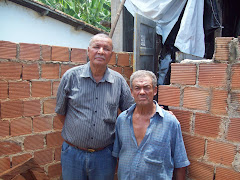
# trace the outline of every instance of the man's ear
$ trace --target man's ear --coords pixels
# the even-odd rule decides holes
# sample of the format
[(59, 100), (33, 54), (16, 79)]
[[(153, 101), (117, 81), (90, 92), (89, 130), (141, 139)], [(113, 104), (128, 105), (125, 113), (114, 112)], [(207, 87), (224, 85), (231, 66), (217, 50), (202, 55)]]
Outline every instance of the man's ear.
[(131, 87), (130, 89), (132, 97), (133, 96), (133, 92), (131, 91), (133, 91)]
[(158, 89), (157, 85), (154, 89), (154, 97), (157, 93)]
[(87, 56), (89, 52), (89, 46), (87, 49)]
[(114, 51), (112, 49), (111, 56), (111, 58), (114, 53)]

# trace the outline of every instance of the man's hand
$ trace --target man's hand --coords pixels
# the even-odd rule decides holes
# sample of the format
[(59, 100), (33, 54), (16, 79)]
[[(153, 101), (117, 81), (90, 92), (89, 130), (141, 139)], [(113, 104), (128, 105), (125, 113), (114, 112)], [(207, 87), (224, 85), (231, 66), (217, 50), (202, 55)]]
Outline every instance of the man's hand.
[(174, 171), (172, 180), (185, 180), (186, 167), (182, 167), (184, 168), (175, 168)]
[[(172, 111), (165, 110), (167, 111), (167, 112), (176, 117)], [(163, 108), (165, 107), (161, 106), (159, 107)]]
[(63, 115), (57, 114), (58, 119), (63, 123), (61, 124), (64, 124), (65, 118), (67, 116)]

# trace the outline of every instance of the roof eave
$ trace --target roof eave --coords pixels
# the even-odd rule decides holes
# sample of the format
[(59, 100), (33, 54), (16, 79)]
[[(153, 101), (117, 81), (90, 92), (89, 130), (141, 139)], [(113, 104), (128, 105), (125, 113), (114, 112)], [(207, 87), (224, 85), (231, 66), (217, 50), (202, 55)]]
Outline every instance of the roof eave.
[(75, 18), (60, 11), (56, 9), (54, 9), (42, 3), (31, 0), (8, 0), (10, 1), (20, 5), (31, 9), (37, 12), (42, 16), (47, 16), (60, 21), (64, 23), (68, 24), (72, 26), (77, 30), (82, 30), (90, 33), (96, 35), (94, 34), (103, 33), (107, 33), (107, 32), (101, 29), (87, 23), (81, 20)]

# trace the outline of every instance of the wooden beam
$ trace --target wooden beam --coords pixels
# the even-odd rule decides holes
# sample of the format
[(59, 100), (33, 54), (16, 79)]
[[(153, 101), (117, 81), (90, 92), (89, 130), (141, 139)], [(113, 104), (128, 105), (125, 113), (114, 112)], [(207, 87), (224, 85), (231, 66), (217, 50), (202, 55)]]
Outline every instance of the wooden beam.
[(122, 10), (125, 2), (127, 0), (122, 0), (122, 1), (117, 12), (116, 17), (112, 26), (111, 25), (111, 30), (109, 36), (111, 39), (112, 37), (114, 32), (118, 21)]

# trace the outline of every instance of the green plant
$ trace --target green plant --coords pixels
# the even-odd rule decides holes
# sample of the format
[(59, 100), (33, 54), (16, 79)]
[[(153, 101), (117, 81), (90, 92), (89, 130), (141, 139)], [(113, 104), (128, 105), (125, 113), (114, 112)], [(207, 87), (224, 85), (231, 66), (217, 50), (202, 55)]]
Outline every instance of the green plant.
[(84, 21), (88, 23), (104, 30), (108, 32), (110, 31), (110, 28), (103, 27), (100, 23), (102, 21), (106, 21), (110, 22), (111, 20), (111, 1), (109, 0), (37, 0), (53, 8), (61, 11), (76, 18)]

